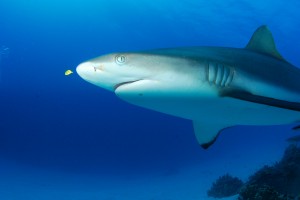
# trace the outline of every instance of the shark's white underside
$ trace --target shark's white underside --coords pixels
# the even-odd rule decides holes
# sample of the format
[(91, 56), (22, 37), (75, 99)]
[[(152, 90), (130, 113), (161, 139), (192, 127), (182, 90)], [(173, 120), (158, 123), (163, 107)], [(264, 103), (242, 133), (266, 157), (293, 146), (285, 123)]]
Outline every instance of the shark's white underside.
[[(228, 97), (219, 98), (219, 94), (215, 90), (209, 83), (203, 84), (197, 81), (182, 80), (178, 78), (169, 84), (156, 80), (144, 80), (122, 85), (115, 90), (115, 94), (122, 99), (130, 103), (164, 113), (192, 120), (198, 120), (204, 123), (221, 123), (233, 125), (277, 125), (300, 121), (300, 112), (250, 102)], [(279, 88), (271, 88), (266, 85), (259, 83), (256, 85), (252, 85), (251, 88), (259, 88), (263, 91), (269, 91), (269, 95), (283, 97), (288, 96), (300, 99), (299, 95), (283, 91)], [(236, 81), (239, 85), (243, 84)]]

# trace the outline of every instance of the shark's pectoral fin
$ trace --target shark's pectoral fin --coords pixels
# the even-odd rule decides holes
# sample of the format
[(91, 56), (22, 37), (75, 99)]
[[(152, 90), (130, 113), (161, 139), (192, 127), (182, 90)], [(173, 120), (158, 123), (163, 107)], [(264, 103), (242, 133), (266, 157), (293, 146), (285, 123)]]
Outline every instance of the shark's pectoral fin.
[(216, 140), (219, 134), (225, 129), (229, 127), (230, 127), (230, 125), (218, 124), (210, 124), (204, 123), (197, 121), (193, 121), (193, 124), (195, 135), (199, 144), (200, 144), (202, 148), (206, 149), (212, 145)]
[(296, 102), (291, 102), (278, 99), (257, 95), (255, 95), (247, 91), (236, 89), (231, 89), (229, 90), (223, 90), (220, 92), (220, 96), (225, 97), (230, 97), (238, 99), (255, 103), (262, 104), (275, 107), (291, 110), (296, 111), (300, 111), (300, 103)]

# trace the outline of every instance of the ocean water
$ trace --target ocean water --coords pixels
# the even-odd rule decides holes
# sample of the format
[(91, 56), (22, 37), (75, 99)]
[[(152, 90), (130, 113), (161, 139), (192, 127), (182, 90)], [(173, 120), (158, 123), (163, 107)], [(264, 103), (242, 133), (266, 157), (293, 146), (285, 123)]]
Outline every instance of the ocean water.
[(114, 94), (85, 82), (76, 73), (65, 77), (64, 72), (68, 69), (75, 71), (76, 66), (83, 61), (106, 53), (183, 46), (215, 46), (244, 47), (257, 27), (261, 25), (268, 25), (274, 36), (279, 52), (295, 66), (300, 66), (299, 48), (300, 22), (300, 1), (264, 0), (214, 0), (210, 1), (198, 0), (163, 0), (113, 0), (109, 1), (97, 0), (0, 0), (0, 196), (0, 200), (48, 200), (52, 199), (75, 200), (189, 200), (208, 199), (206, 192), (216, 178), (227, 173), (237, 176), (243, 180), (264, 165), (274, 163), (280, 159), (287, 144), (286, 139), (295, 134), (291, 130), (291, 125), (282, 126), (254, 127), (243, 126), (227, 129), (209, 150), (201, 149), (196, 141), (190, 121), (163, 114), (131, 105), (117, 98)]

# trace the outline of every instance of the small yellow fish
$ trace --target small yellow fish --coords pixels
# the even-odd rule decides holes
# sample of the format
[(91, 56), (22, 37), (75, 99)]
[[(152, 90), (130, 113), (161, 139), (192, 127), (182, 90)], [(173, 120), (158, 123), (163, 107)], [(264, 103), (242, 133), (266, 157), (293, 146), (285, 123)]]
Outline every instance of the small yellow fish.
[(65, 70), (65, 75), (67, 76), (73, 73), (71, 70), (67, 70), (66, 72)]

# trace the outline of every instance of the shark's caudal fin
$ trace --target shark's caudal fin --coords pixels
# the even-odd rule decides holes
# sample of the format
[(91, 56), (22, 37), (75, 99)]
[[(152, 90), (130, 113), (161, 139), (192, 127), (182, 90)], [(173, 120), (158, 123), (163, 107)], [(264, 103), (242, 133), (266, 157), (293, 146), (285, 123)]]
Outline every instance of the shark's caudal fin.
[(277, 50), (276, 47), (271, 31), (265, 25), (260, 27), (255, 31), (250, 40), (245, 48), (247, 49), (271, 56), (281, 60), (285, 61), (284, 59)]
[(219, 134), (225, 129), (229, 127), (230, 127), (230, 125), (222, 124), (212, 124), (202, 123), (198, 121), (193, 121), (193, 124), (195, 135), (199, 144), (200, 144), (202, 148), (206, 149), (210, 147), (216, 140)]

